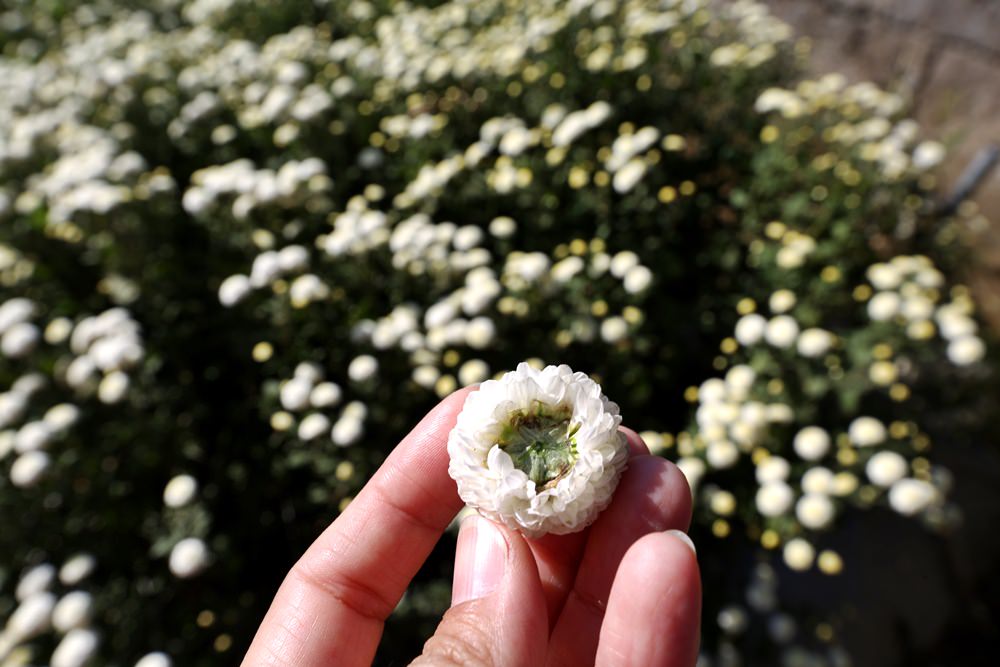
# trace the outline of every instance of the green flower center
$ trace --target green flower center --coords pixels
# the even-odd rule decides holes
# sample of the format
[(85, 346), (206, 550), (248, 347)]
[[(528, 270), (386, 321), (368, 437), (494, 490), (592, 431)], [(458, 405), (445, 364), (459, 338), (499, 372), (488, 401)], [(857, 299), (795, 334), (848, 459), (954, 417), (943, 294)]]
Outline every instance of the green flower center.
[(536, 400), (532, 407), (512, 412), (498, 439), (497, 445), (512, 458), (514, 466), (529, 476), (539, 490), (553, 486), (571, 469), (577, 458), (575, 435), (581, 426), (571, 422), (572, 409), (565, 405), (549, 405)]

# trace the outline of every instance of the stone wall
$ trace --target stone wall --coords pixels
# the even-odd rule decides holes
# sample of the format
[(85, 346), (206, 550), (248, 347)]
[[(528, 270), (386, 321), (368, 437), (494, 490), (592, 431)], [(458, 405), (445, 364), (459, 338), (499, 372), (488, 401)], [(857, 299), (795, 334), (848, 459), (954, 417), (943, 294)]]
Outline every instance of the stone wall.
[[(939, 173), (946, 190), (981, 149), (992, 144), (1000, 146), (1000, 0), (763, 0), (774, 14), (791, 24), (798, 34), (813, 41), (813, 67), (816, 72), (839, 71), (852, 80), (871, 80), (912, 100), (914, 114), (928, 136), (937, 138), (950, 148), (950, 157)], [(975, 231), (976, 263), (968, 278), (978, 293), (984, 316), (1000, 331), (1000, 169), (998, 165), (981, 185), (974, 198), (990, 224)]]

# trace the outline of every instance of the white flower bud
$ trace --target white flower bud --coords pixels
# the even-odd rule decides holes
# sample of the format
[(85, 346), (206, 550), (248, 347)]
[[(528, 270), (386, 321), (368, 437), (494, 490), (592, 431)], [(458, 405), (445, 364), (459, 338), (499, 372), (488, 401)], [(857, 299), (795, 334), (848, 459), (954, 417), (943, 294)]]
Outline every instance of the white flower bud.
[(795, 295), (791, 290), (785, 289), (780, 289), (771, 294), (769, 301), (769, 307), (772, 313), (777, 314), (785, 313), (791, 310), (796, 304), (797, 300)]
[(59, 582), (67, 586), (73, 586), (78, 584), (88, 577), (96, 567), (96, 561), (93, 556), (86, 554), (76, 554), (64, 562), (58, 573)]
[(82, 591), (73, 591), (60, 598), (54, 608), (52, 615), (52, 626), (59, 632), (64, 634), (73, 629), (82, 627), (88, 623), (91, 617), (93, 609), (93, 599), (90, 593)]
[(10, 471), (10, 481), (19, 488), (27, 488), (33, 486), (39, 482), (50, 465), (50, 457), (43, 451), (29, 451), (19, 456), (12, 465)]
[(788, 477), (790, 473), (790, 465), (787, 460), (779, 456), (769, 456), (758, 463), (756, 467), (755, 474), (756, 481), (760, 484), (767, 484), (773, 482), (785, 481)]
[(867, 270), (866, 274), (869, 281), (875, 289), (884, 291), (887, 290), (893, 290), (900, 286), (903, 277), (899, 269), (894, 265), (882, 263), (877, 263), (870, 266)]
[(99, 384), (98, 389), (98, 397), (100, 401), (106, 404), (115, 404), (122, 400), (127, 393), (130, 383), (129, 377), (124, 373), (120, 371), (113, 371), (104, 377)]
[(566, 366), (551, 366), (539, 371), (524, 363), (498, 381), (490, 380), (482, 384), (478, 391), (469, 395), (449, 438), (450, 474), (456, 481), (461, 498), (486, 516), (531, 536), (576, 532), (590, 524), (607, 505), (628, 459), (627, 441), (617, 429), (621, 421), (617, 406), (600, 393), (600, 387), (583, 373), (574, 373)]
[(495, 325), (492, 320), (486, 317), (474, 317), (465, 328), (465, 341), (468, 346), (474, 349), (484, 349), (488, 347), (494, 339), (496, 331)]
[(56, 430), (48, 423), (44, 421), (34, 421), (26, 424), (17, 431), (14, 442), (14, 450), (20, 453), (45, 449), (52, 440)]
[(980, 361), (984, 358), (986, 350), (983, 340), (974, 335), (964, 335), (953, 339), (948, 345), (947, 350), (947, 357), (955, 364), (961, 366), (971, 365)]
[(221, 283), (218, 293), (218, 297), (221, 304), (227, 308), (236, 305), (248, 296), (252, 289), (249, 277), (241, 274), (237, 274), (228, 277)]
[(890, 320), (899, 314), (902, 303), (899, 295), (894, 292), (881, 292), (874, 295), (869, 301), (867, 307), (868, 314), (871, 320), (876, 321), (886, 321)]
[(56, 573), (54, 566), (48, 563), (44, 563), (33, 567), (23, 574), (15, 590), (15, 599), (22, 601), (38, 593), (44, 592), (48, 590), (54, 582)]
[(293, 375), (293, 379), (301, 380), (311, 387), (322, 379), (323, 373), (322, 369), (317, 364), (310, 362), (301, 362), (295, 367)]
[(810, 328), (803, 331), (800, 335), (797, 342), (797, 349), (800, 355), (807, 358), (817, 358), (826, 354), (832, 347), (834, 340), (834, 336), (828, 331), (818, 328)]
[(780, 516), (788, 511), (794, 501), (794, 494), (792, 490), (785, 482), (776, 481), (765, 484), (758, 489), (755, 498), (755, 503), (758, 510), (763, 516), (772, 517)]
[(0, 304), (0, 335), (5, 333), (16, 324), (21, 323), (34, 316), (36, 309), (35, 305), (31, 300), (21, 297), (17, 297), (6, 300), (3, 304)]
[(302, 440), (306, 441), (313, 440), (329, 430), (331, 427), (329, 418), (320, 413), (314, 413), (305, 417), (300, 423), (298, 429), (298, 437)]
[(631, 294), (637, 294), (648, 288), (652, 281), (653, 275), (651, 271), (645, 266), (639, 265), (628, 270), (623, 280), (623, 285), (626, 291)]
[(610, 272), (615, 278), (623, 279), (629, 270), (639, 265), (639, 260), (638, 255), (631, 251), (626, 250), (617, 253), (612, 257), (610, 265)]
[(855, 446), (862, 447), (868, 447), (880, 444), (885, 441), (888, 435), (887, 431), (883, 423), (877, 419), (869, 416), (862, 416), (853, 420), (849, 426), (848, 431), (848, 436), (850, 440)]
[(783, 349), (791, 347), (795, 342), (799, 333), (799, 327), (797, 323), (791, 316), (785, 315), (779, 315), (770, 319), (767, 323), (764, 335), (767, 342), (772, 346)]
[(364, 428), (362, 420), (355, 416), (346, 413), (346, 408), (345, 413), (337, 421), (332, 428), (331, 437), (332, 441), (337, 445), (343, 447), (349, 446), (358, 441), (364, 432)]
[(934, 141), (924, 141), (917, 146), (914, 150), (912, 160), (913, 166), (920, 171), (928, 170), (938, 165), (943, 160), (946, 151), (944, 147), (941, 143)]
[(724, 401), (727, 395), (727, 388), (725, 382), (718, 378), (712, 378), (703, 382), (700, 386), (698, 392), (698, 400), (704, 405), (712, 404)]
[(210, 555), (207, 545), (200, 538), (190, 537), (181, 540), (173, 547), (169, 555), (168, 564), (171, 573), (178, 578), (190, 578), (199, 574), (208, 566)]
[(179, 508), (187, 505), (194, 501), (197, 495), (198, 489), (198, 484), (194, 477), (186, 474), (182, 474), (174, 477), (169, 480), (164, 489), (163, 496), (164, 503), (167, 507), (174, 508)]
[(725, 385), (731, 397), (737, 400), (743, 400), (748, 394), (756, 379), (756, 372), (748, 365), (742, 364), (734, 366), (727, 371), (725, 378)]
[(17, 643), (25, 641), (48, 631), (51, 626), (51, 616), (57, 600), (53, 594), (46, 592), (40, 592), (32, 595), (23, 600), (7, 620), (6, 627), (3, 634)]
[(9, 327), (0, 338), (0, 351), (5, 356), (11, 358), (21, 358), (31, 353), (35, 348), (41, 336), (39, 329), (33, 324), (26, 322), (19, 322)]
[(98, 636), (93, 630), (77, 628), (69, 631), (56, 647), (50, 659), (50, 667), (84, 667), (91, 659), (96, 652), (99, 644)]
[(931, 484), (925, 481), (909, 478), (904, 478), (895, 482), (889, 490), (889, 504), (897, 512), (906, 516), (912, 516), (926, 509), (937, 497), (937, 491)]
[(601, 338), (608, 343), (614, 344), (624, 339), (628, 333), (628, 324), (622, 317), (614, 316), (605, 319), (601, 322), (600, 331)]
[(94, 376), (96, 372), (96, 366), (89, 356), (81, 356), (74, 359), (66, 369), (65, 377), (68, 385), (75, 389), (79, 389), (89, 382)]
[(737, 341), (742, 345), (746, 347), (750, 347), (757, 344), (763, 339), (767, 326), (767, 320), (762, 316), (756, 313), (750, 313), (740, 318), (736, 325), (734, 334)]
[(828, 494), (833, 493), (834, 476), (831, 470), (825, 467), (817, 466), (809, 469), (802, 475), (801, 482), (802, 491), (805, 493), (813, 493)]
[(281, 404), (285, 409), (293, 412), (302, 410), (308, 407), (311, 394), (313, 387), (312, 383), (303, 376), (296, 376), (284, 383), (279, 392), (279, 397)]
[(170, 658), (165, 653), (159, 652), (153, 652), (145, 655), (136, 662), (134, 667), (173, 667), (173, 664)]
[(801, 525), (807, 528), (817, 530), (827, 528), (835, 517), (835, 508), (829, 497), (823, 494), (807, 494), (799, 499), (796, 505), (796, 515)]
[(795, 451), (798, 456), (804, 460), (813, 461), (819, 460), (825, 456), (829, 450), (831, 444), (831, 440), (828, 433), (822, 428), (815, 426), (809, 426), (800, 430), (794, 438), (793, 445)]
[(477, 359), (473, 359), (464, 363), (460, 368), (458, 374), (459, 383), (463, 386), (468, 386), (482, 381), (489, 377), (490, 368), (484, 361)]
[(739, 459), (740, 451), (733, 443), (725, 440), (709, 443), (706, 452), (706, 459), (710, 466), (717, 469), (726, 469), (735, 465)]
[(351, 361), (348, 368), (348, 375), (351, 380), (355, 382), (364, 382), (372, 378), (378, 372), (378, 362), (372, 355), (360, 355)]
[(309, 395), (309, 404), (315, 408), (322, 408), (334, 406), (340, 402), (342, 395), (342, 391), (340, 387), (332, 382), (321, 382), (314, 387)]
[(865, 471), (870, 481), (877, 486), (887, 488), (906, 476), (909, 466), (905, 458), (896, 452), (890, 451), (882, 451), (873, 455), (866, 464)]
[(791, 569), (797, 571), (803, 571), (807, 570), (812, 566), (815, 556), (815, 551), (813, 546), (807, 540), (800, 538), (794, 538), (787, 542), (783, 550), (783, 558), (787, 566)]
[(66, 429), (73, 425), (78, 419), (80, 415), (80, 411), (77, 406), (69, 403), (62, 403), (49, 408), (43, 416), (43, 421), (57, 431), (61, 431)]

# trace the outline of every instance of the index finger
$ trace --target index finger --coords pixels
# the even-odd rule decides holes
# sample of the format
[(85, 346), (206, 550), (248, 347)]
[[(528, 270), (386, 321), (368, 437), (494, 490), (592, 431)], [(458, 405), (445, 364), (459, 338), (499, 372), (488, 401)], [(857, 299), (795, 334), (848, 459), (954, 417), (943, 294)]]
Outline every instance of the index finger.
[(447, 438), (471, 388), (455, 392), (433, 409), (400, 443), (345, 511), (321, 534), (286, 576), (242, 664), (247, 667), (261, 665), (299, 667), (338, 665), (369, 665), (374, 656), (385, 620), (394, 609), (412, 579), (462, 504), (448, 471)]

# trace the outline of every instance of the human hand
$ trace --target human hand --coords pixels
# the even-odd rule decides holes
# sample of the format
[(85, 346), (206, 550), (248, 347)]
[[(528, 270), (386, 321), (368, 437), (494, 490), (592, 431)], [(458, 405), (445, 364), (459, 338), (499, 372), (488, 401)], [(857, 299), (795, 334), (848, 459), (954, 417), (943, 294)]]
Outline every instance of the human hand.
[[(470, 667), (545, 665), (550, 667), (600, 665), (690, 667), (696, 662), (699, 632), (700, 586), (697, 562), (689, 539), (682, 534), (690, 519), (691, 495), (684, 477), (674, 465), (650, 454), (636, 433), (624, 428), (632, 454), (611, 504), (590, 528), (575, 534), (529, 539), (477, 515), (462, 522), (457, 548), (452, 605), (414, 665), (462, 665)], [(244, 660), (243, 666), (303, 667), (371, 664), (385, 622), (430, 551), (462, 505), (448, 471), (447, 438), (469, 390), (454, 393), (439, 404), (403, 440), (349, 506), (310, 547), (285, 578)]]

